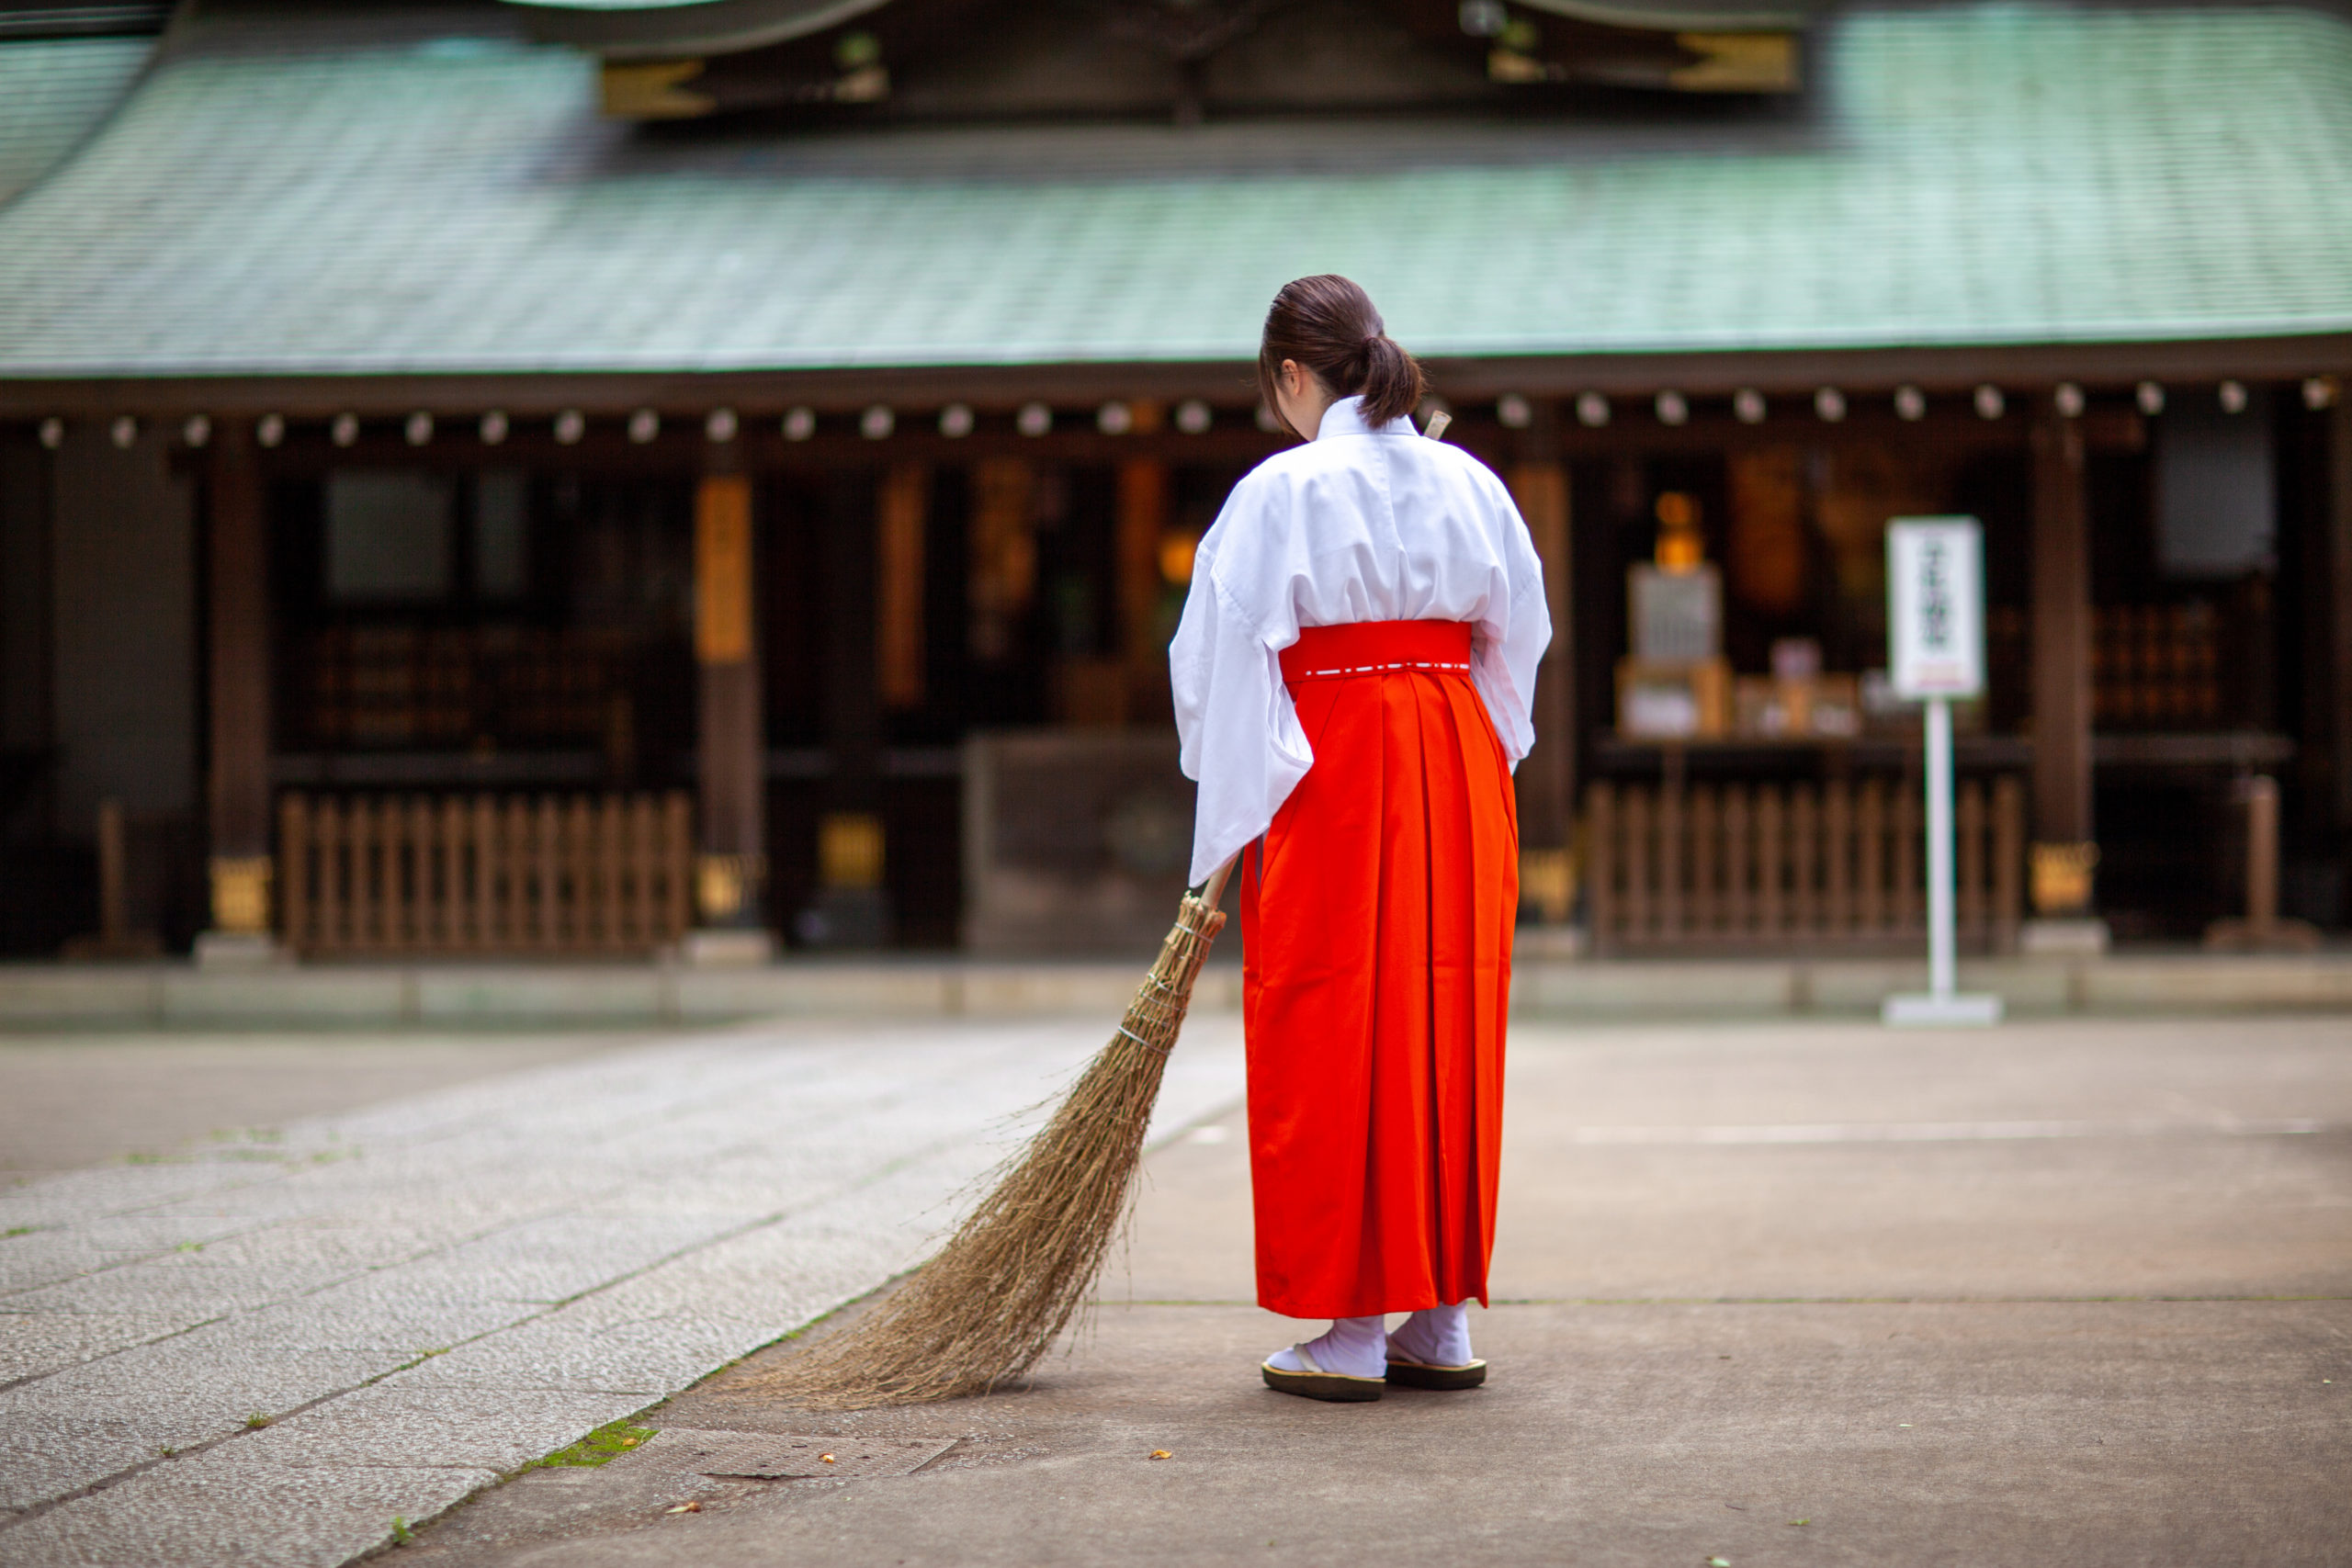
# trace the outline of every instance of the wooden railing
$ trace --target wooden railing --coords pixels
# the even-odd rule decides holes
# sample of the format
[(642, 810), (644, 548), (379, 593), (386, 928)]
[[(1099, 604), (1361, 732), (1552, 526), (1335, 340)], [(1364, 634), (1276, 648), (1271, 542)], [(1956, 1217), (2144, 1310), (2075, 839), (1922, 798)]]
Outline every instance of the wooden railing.
[[(1701, 784), (1679, 791), (1595, 783), (1587, 796), (1588, 889), (1594, 942), (1600, 951), (1745, 949), (1879, 951), (1925, 942), (1923, 805), (1916, 789), (1882, 777), (1820, 785)], [(1964, 951), (2012, 950), (2022, 912), (2023, 806), (2019, 780), (2005, 774), (1986, 787), (1973, 778), (1958, 785), (1955, 817), (1958, 928)]]
[(287, 795), (281, 798), (277, 883), (286, 942), (303, 954), (575, 955), (643, 953), (678, 939), (689, 921), (694, 841), (688, 796), (675, 793), (531, 797)]

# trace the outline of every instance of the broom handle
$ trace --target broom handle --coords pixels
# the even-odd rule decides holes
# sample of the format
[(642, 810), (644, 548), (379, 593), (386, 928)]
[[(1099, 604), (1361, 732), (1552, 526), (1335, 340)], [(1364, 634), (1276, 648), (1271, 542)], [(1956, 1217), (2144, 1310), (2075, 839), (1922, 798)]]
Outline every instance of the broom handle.
[(1194, 897), (1213, 910), (1219, 906), (1224, 887), (1238, 858), (1237, 854), (1216, 868), (1202, 885), (1188, 891), (1188, 897)]

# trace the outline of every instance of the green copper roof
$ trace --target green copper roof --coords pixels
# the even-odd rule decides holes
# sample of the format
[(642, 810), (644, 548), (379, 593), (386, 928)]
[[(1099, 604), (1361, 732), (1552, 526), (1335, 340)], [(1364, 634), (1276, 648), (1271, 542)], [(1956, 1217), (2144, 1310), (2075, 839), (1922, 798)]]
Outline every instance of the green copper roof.
[(592, 62), (507, 35), (504, 8), (386, 11), (406, 35), (347, 5), (310, 24), (238, 25), (234, 10), (188, 32), (73, 160), (0, 210), (0, 377), (758, 368), (1248, 358), (1270, 293), (1296, 274), (1341, 269), (1370, 287), (1398, 337), (1423, 353), (1471, 355), (2184, 339), (2352, 331), (2352, 23), (2303, 8), (1983, 5), (1847, 13), (1822, 25), (1811, 97), (1790, 117), (1636, 121), (1098, 126), (782, 134), (650, 131), (598, 118)]
[(155, 47), (153, 37), (56, 38), (0, 41), (0, 203), (4, 203), (39, 178), (95, 129), (128, 89)]

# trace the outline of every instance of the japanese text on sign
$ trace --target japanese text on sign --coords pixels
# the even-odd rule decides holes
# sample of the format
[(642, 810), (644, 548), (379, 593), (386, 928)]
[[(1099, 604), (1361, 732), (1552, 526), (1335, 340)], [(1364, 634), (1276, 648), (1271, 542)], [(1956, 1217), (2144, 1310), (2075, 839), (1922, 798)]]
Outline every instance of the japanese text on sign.
[(1905, 698), (1971, 697), (1980, 694), (1984, 682), (1981, 527), (1973, 517), (1894, 519), (1888, 530), (1890, 677), (1895, 694)]

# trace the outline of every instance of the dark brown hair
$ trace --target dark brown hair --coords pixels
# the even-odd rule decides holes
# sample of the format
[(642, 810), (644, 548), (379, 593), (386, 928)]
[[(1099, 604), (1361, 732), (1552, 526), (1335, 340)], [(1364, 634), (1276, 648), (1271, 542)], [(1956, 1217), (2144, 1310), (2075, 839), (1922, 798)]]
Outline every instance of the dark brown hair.
[[(1362, 396), (1365, 423), (1375, 426), (1409, 414), (1422, 400), (1427, 383), (1417, 361), (1385, 333), (1384, 321), (1363, 288), (1339, 275), (1318, 275), (1295, 280), (1278, 291), (1264, 322), (1258, 369), (1260, 387), (1267, 409), (1288, 429), (1275, 396), (1279, 368), (1286, 358), (1305, 367), (1338, 397)], [(1293, 431), (1306, 440), (1315, 433)]]

